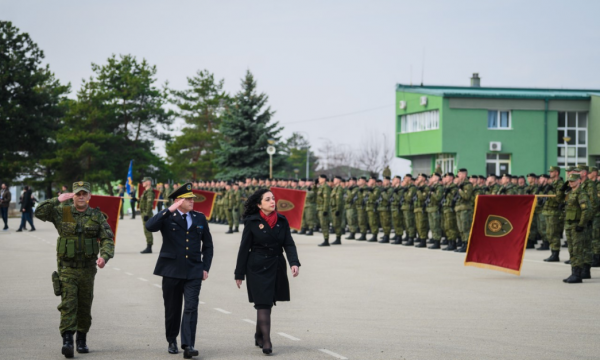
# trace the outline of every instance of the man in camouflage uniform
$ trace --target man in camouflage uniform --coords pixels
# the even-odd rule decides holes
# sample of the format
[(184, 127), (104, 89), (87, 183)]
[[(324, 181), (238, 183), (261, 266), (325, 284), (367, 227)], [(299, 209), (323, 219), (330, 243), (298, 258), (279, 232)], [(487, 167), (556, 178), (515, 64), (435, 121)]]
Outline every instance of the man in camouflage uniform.
[(330, 246), (329, 241), (329, 213), (331, 194), (331, 187), (327, 183), (327, 177), (324, 173), (319, 176), (319, 184), (317, 187), (316, 204), (316, 208), (320, 223), (322, 232), (324, 237), (324, 242), (317, 246)]
[(404, 219), (402, 210), (400, 208), (403, 195), (403, 189), (401, 186), (401, 176), (395, 176), (392, 182), (392, 196), (390, 201), (392, 222), (394, 228), (395, 234), (392, 244), (398, 245), (402, 243), (402, 238), (404, 230)]
[(467, 179), (467, 169), (460, 169), (458, 176), (458, 198), (456, 202), (455, 209), (458, 228), (463, 242), (462, 246), (454, 251), (462, 253), (466, 252), (473, 216), (473, 202), (472, 198), (473, 194), (473, 186)]
[(599, 211), (598, 207), (599, 203), (597, 194), (596, 183), (588, 179), (589, 166), (584, 165), (578, 165), (578, 169), (581, 181), (581, 190), (586, 193), (592, 206), (590, 210), (592, 214), (591, 218), (588, 222), (586, 228), (586, 234), (584, 246), (585, 253), (582, 277), (584, 279), (591, 279), (591, 273), (590, 271), (593, 258), (592, 241), (594, 234), (593, 222)]
[(565, 217), (565, 228), (567, 239), (572, 271), (571, 276), (563, 280), (566, 283), (580, 283), (586, 278), (584, 274), (584, 269), (586, 253), (586, 242), (587, 235), (586, 228), (593, 217), (593, 211), (591, 202), (586, 192), (581, 186), (581, 180), (580, 175), (576, 173), (572, 173), (568, 178), (568, 184), (571, 189), (566, 200)]
[(413, 246), (417, 231), (416, 226), (414, 208), (414, 198), (416, 195), (417, 188), (413, 183), (413, 179), (411, 174), (407, 174), (404, 179), (403, 185), (404, 191), (403, 196), (401, 199), (401, 210), (402, 210), (405, 223), (406, 237), (406, 241), (405, 246)]
[(377, 178), (371, 176), (368, 183), (368, 188), (364, 193), (366, 205), (365, 210), (368, 217), (369, 227), (371, 231), (372, 236), (367, 242), (377, 242), (377, 236), (379, 229), (379, 215), (377, 211), (377, 203), (379, 199), (380, 192), (380, 188), (377, 184)]
[(316, 212), (316, 190), (311, 179), (306, 179), (304, 187), (302, 189), (306, 191), (305, 206), (303, 213), (303, 228), (300, 233), (309, 236), (313, 236), (313, 231), (316, 226), (315, 216)]
[(379, 243), (389, 243), (392, 224), (390, 204), (392, 199), (393, 189), (390, 185), (390, 177), (385, 176), (383, 180), (382, 187), (380, 193), (377, 210), (379, 214), (380, 223), (383, 230), (383, 236)]
[(515, 185), (513, 184), (512, 180), (512, 176), (509, 174), (504, 174), (501, 179), (501, 183), (502, 185), (499, 189), (496, 195), (517, 195), (517, 189)]
[(331, 192), (330, 199), (330, 208), (333, 228), (335, 232), (336, 237), (335, 241), (330, 244), (332, 245), (341, 245), (342, 225), (342, 221), (344, 205), (344, 189), (341, 184), (342, 184), (342, 178), (339, 176), (335, 176), (333, 180), (333, 184), (334, 186)]
[(489, 174), (487, 179), (486, 186), (486, 195), (488, 195), (497, 194), (501, 186), (497, 183), (497, 179), (495, 174)]
[(444, 232), (448, 241), (448, 245), (443, 251), (453, 251), (457, 249), (456, 243), (459, 232), (458, 229), (456, 214), (454, 210), (455, 204), (458, 198), (458, 188), (454, 181), (454, 173), (445, 173), (443, 180), (444, 190), (443, 190), (441, 203), (442, 207), (442, 217)]
[(442, 236), (442, 224), (441, 203), (443, 199), (444, 188), (440, 181), (441, 175), (435, 172), (431, 177), (429, 183), (430, 191), (425, 202), (429, 225), (432, 235), (432, 244), (428, 249), (441, 249), (440, 245)]
[(365, 176), (361, 176), (358, 180), (357, 200), (355, 202), (355, 207), (357, 214), (358, 222), (358, 226), (362, 236), (355, 240), (361, 241), (365, 241), (368, 229), (368, 218), (366, 210), (365, 194), (367, 189)]
[[(536, 206), (529, 231), (528, 242), (526, 248), (529, 249), (534, 249), (535, 247), (534, 245), (539, 237), (538, 226), (537, 227), (538, 219), (539, 215), (537, 209), (537, 204)], [(523, 194), (526, 195), (537, 195), (537, 175), (533, 173), (527, 174), (528, 185), (524, 187)], [(536, 199), (539, 203), (540, 198)]]
[[(80, 181), (73, 184), (73, 193), (61, 194), (58, 198), (54, 198), (41, 202), (35, 210), (35, 215), (39, 220), (52, 222), (59, 233), (57, 241), (57, 272), (52, 274), (55, 295), (61, 295), (61, 302), (58, 308), (61, 314), (59, 330), (63, 339), (62, 354), (69, 359), (74, 356), (73, 333), (77, 331), (76, 348), (79, 353), (88, 353), (87, 336), (92, 321), (91, 310), (94, 288), (94, 281), (97, 270), (96, 266), (103, 268), (108, 260), (114, 256), (114, 235), (104, 216), (100, 210), (89, 208), (88, 203), (91, 197), (90, 183)], [(73, 199), (73, 205), (64, 204), (68, 199)]]
[(415, 183), (417, 189), (413, 201), (416, 228), (419, 239), (415, 243), (415, 247), (420, 248), (425, 248), (428, 237), (429, 227), (425, 202), (430, 190), (429, 186), (427, 184), (427, 175), (423, 174), (419, 174)]
[(233, 183), (232, 196), (231, 198), (232, 202), (232, 212), (233, 220), (234, 232), (239, 232), (239, 227), (240, 217), (243, 212), (243, 203), (241, 199), (242, 197), (242, 191), (240, 187), (242, 183), (241, 181)]
[(551, 166), (549, 170), (550, 179), (549, 183), (545, 186), (543, 193), (547, 195), (555, 195), (555, 197), (547, 197), (543, 209), (542, 213), (545, 219), (546, 225), (546, 233), (547, 243), (543, 243), (541, 247), (537, 250), (551, 250), (551, 256), (543, 261), (550, 262), (559, 262), (560, 242), (562, 234), (562, 227), (560, 226), (561, 204), (560, 198), (569, 187), (569, 183), (564, 183), (559, 176), (560, 172), (560, 168), (557, 166)]
[[(600, 203), (599, 208), (594, 214), (593, 221), (592, 244), (592, 249), (593, 257), (591, 267), (600, 267)], [(597, 192), (597, 196), (600, 200), (600, 184), (597, 183), (598, 177), (598, 167), (590, 167), (590, 171), (588, 175), (588, 179), (593, 182), (596, 187)]]
[[(545, 240), (548, 245), (547, 239), (546, 232), (547, 227), (545, 215), (544, 217), (543, 213), (543, 209), (547, 199), (546, 197), (538, 197), (537, 202), (536, 208), (535, 212), (537, 213), (537, 226), (539, 238), (543, 243)], [(538, 177), (537, 184), (536, 195), (544, 195), (547, 187), (547, 181), (549, 180), (549, 176), (546, 174), (542, 174)]]
[(155, 195), (151, 185), (152, 179), (146, 176), (142, 181), (142, 185), (145, 189), (139, 200), (140, 210), (141, 215), (144, 234), (146, 238), (147, 247), (139, 253), (146, 254), (152, 253), (153, 239), (152, 233), (147, 230), (145, 225), (148, 220), (153, 216), (153, 212), (152, 212)]
[(355, 240), (355, 235), (358, 231), (358, 220), (356, 207), (356, 203), (358, 200), (358, 188), (356, 185), (357, 177), (351, 177), (348, 182), (348, 187), (346, 191), (345, 206), (347, 222), (349, 228), (350, 234), (346, 239), (349, 240)]

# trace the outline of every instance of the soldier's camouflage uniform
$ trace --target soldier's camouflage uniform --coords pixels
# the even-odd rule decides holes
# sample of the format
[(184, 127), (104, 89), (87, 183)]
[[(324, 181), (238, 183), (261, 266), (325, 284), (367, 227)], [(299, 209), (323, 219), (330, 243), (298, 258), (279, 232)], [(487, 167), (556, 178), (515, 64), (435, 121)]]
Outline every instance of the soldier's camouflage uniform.
[(331, 191), (331, 187), (326, 183), (317, 186), (316, 205), (316, 209), (321, 227), (322, 232), (325, 240), (329, 240), (329, 214)]
[(468, 243), (469, 236), (473, 217), (473, 204), (472, 200), (473, 190), (473, 185), (466, 180), (461, 184), (459, 185), (458, 196), (455, 207), (458, 229), (464, 244)]
[(140, 209), (143, 228), (144, 234), (146, 238), (147, 243), (148, 247), (153, 245), (153, 236), (151, 232), (146, 229), (146, 223), (153, 215), (152, 211), (154, 199), (155, 195), (151, 187), (149, 190), (145, 190), (139, 200)]
[(592, 240), (594, 236), (594, 229), (593, 224), (597, 214), (598, 214), (598, 207), (599, 203), (597, 193), (596, 184), (590, 180), (586, 178), (580, 185), (582, 191), (586, 193), (591, 204), (590, 211), (592, 214), (586, 226), (586, 234), (584, 246), (585, 251), (584, 264), (591, 265), (593, 256), (592, 245)]
[(307, 193), (305, 201), (305, 206), (303, 214), (303, 227), (312, 230), (317, 225), (316, 216), (316, 191), (315, 186), (306, 186), (303, 188)]
[(379, 229), (379, 215), (377, 211), (377, 201), (379, 201), (380, 189), (377, 185), (372, 188), (368, 188), (365, 192), (366, 206), (365, 210), (368, 217), (369, 227), (373, 236), (372, 239), (376, 239)]
[(356, 206), (356, 202), (359, 202), (358, 197), (359, 191), (358, 187), (354, 185), (347, 189), (347, 194), (345, 200), (345, 205), (347, 222), (349, 229), (352, 234), (358, 232), (358, 220)]
[(413, 199), (416, 195), (416, 191), (417, 189), (415, 185), (411, 184), (405, 188), (403, 196), (403, 201), (401, 207), (405, 223), (405, 230), (407, 234), (407, 238), (415, 239), (417, 230), (416, 228), (414, 208)]
[(564, 194), (561, 190), (564, 184), (563, 180), (558, 177), (555, 181), (547, 184), (544, 193), (548, 195), (556, 195), (556, 197), (547, 197), (542, 212), (546, 225), (546, 239), (549, 243), (551, 251), (560, 251), (560, 242), (562, 235), (563, 227), (560, 222), (561, 210), (560, 208), (561, 198)]
[(445, 187), (442, 196), (442, 204), (443, 224), (444, 232), (448, 241), (456, 241), (459, 233), (458, 229), (456, 213), (455, 213), (454, 209), (458, 194), (457, 195), (458, 189), (457, 184), (451, 183)]
[(344, 206), (344, 188), (340, 185), (336, 185), (332, 190), (330, 196), (330, 203), (332, 223), (333, 228), (337, 237), (340, 237), (342, 233), (342, 222)]
[[(566, 232), (571, 264), (572, 268), (582, 268), (585, 263), (586, 251), (585, 245), (587, 241), (588, 233), (586, 229), (593, 216), (593, 210), (591, 202), (585, 190), (580, 185), (577, 189), (572, 190), (568, 193), (566, 198), (565, 219), (565, 232)], [(582, 231), (577, 231), (577, 227), (582, 228)]]
[(384, 235), (389, 238), (391, 231), (392, 224), (391, 215), (391, 211), (390, 206), (392, 198), (393, 192), (394, 191), (392, 187), (383, 187), (380, 192), (380, 196), (377, 209), (381, 225)]
[(368, 218), (366, 210), (366, 206), (365, 195), (367, 191), (367, 187), (364, 185), (358, 188), (357, 199), (355, 202), (355, 206), (357, 213), (358, 222), (358, 226), (362, 235), (366, 236), (368, 228)]
[(404, 231), (404, 219), (402, 210), (400, 209), (400, 205), (403, 194), (404, 191), (402, 187), (396, 187), (392, 190), (391, 209), (391, 213), (392, 221), (395, 233), (401, 239)]
[(436, 241), (440, 241), (442, 236), (442, 216), (440, 210), (443, 197), (444, 189), (441, 184), (435, 184), (430, 190), (428, 197), (426, 209), (428, 217), (428, 221), (432, 234), (432, 239)]
[(416, 229), (420, 240), (425, 240), (428, 238), (429, 228), (428, 220), (428, 216), (425, 209), (425, 202), (428, 194), (430, 190), (429, 186), (425, 185), (417, 188), (415, 195), (413, 199), (414, 203), (414, 209)]

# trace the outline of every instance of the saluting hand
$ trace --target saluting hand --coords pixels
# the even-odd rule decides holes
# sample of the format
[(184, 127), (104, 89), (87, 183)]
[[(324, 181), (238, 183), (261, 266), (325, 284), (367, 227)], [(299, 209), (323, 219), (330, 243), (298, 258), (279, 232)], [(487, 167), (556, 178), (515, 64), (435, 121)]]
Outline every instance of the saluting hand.
[(58, 198), (59, 202), (63, 202), (67, 200), (72, 199), (74, 197), (74, 193), (64, 193), (60, 195), (59, 196)]
[(297, 266), (292, 266), (291, 269), (293, 277), (297, 277), (299, 274), (299, 267)]
[(169, 207), (169, 211), (172, 212), (173, 212), (183, 203), (184, 199), (182, 198), (178, 199), (176, 199), (173, 204)]

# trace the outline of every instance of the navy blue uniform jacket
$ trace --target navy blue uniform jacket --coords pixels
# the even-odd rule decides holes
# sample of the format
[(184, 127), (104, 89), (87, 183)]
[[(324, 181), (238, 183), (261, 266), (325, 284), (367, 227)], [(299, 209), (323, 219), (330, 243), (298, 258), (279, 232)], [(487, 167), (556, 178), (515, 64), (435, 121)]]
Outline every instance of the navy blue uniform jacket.
[(203, 277), (203, 271), (209, 272), (213, 256), (213, 242), (205, 215), (199, 212), (191, 211), (187, 214), (192, 218), (192, 226), (187, 230), (187, 223), (178, 211), (171, 213), (167, 208), (154, 216), (146, 222), (146, 230), (153, 232), (160, 231), (163, 237), (163, 242), (154, 272), (155, 275), (181, 279), (197, 279)]

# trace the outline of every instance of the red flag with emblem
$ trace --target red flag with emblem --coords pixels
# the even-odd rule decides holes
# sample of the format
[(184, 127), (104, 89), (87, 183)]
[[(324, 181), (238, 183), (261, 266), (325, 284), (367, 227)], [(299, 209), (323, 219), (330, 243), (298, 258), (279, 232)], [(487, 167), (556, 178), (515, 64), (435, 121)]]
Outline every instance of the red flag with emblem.
[(271, 187), (270, 189), (276, 200), (276, 207), (277, 211), (286, 217), (291, 228), (297, 230), (301, 230), (302, 218), (305, 205), (306, 191), (302, 190), (286, 189), (285, 188)]
[(473, 266), (507, 272), (519, 276), (536, 204), (536, 197), (532, 195), (511, 195), (507, 196), (487, 195), (481, 195), (476, 198), (474, 214), (464, 266)]
[(88, 205), (92, 208), (100, 208), (101, 213), (102, 212), (111, 228), (111, 229), (114, 234), (114, 241), (116, 242), (117, 231), (118, 223), (120, 215), (120, 211), (122, 204), (122, 198), (114, 196), (92, 195)]
[[(145, 190), (145, 188), (141, 185), (143, 184), (138, 184), (138, 194), (137, 196), (138, 200), (137, 205), (137, 209), (141, 208), (140, 207), (140, 200), (142, 195)], [(159, 196), (160, 196), (160, 191), (155, 189), (151, 190), (153, 191), (155, 196), (154, 198), (152, 210), (156, 209), (157, 204)]]
[(208, 220), (210, 220), (212, 215), (213, 210), (216, 199), (216, 194), (215, 192), (200, 190), (196, 190), (192, 189), (192, 192), (197, 196), (194, 200), (194, 210), (201, 212), (205, 215)]

